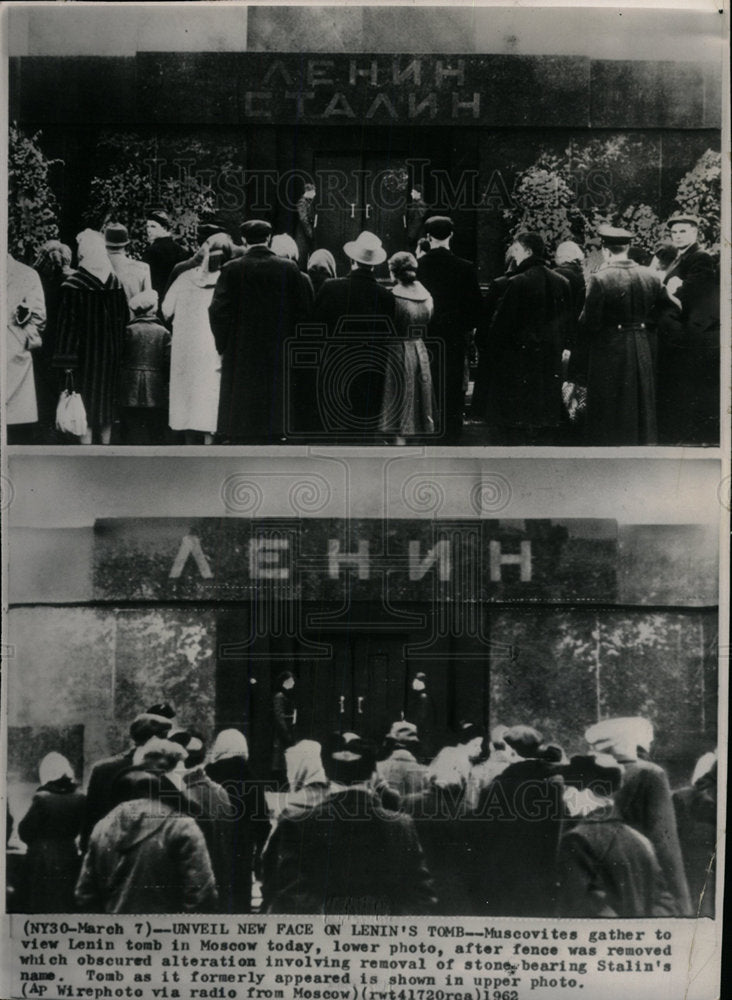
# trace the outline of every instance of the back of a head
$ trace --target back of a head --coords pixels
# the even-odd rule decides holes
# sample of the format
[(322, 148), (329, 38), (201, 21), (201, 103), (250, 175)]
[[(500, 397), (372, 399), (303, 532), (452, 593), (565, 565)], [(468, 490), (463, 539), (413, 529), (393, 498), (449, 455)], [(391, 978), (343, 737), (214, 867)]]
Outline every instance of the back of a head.
[(131, 311), (136, 318), (150, 317), (156, 314), (158, 307), (158, 293), (153, 289), (146, 289), (133, 296), (129, 301), (129, 306)]
[(111, 801), (115, 806), (125, 802), (137, 799), (156, 799), (160, 791), (160, 781), (157, 775), (143, 769), (132, 769), (117, 776), (111, 786)]
[(171, 721), (162, 717), (148, 713), (140, 713), (132, 723), (130, 727), (130, 736), (133, 742), (136, 746), (140, 746), (144, 744), (153, 737), (165, 737), (173, 726)]
[(535, 257), (543, 259), (545, 255), (545, 246), (544, 241), (538, 233), (529, 231), (520, 233), (516, 236), (514, 242), (518, 243), (525, 249)]
[(277, 256), (297, 262), (299, 261), (299, 252), (297, 244), (293, 238), (287, 234), (277, 234), (272, 237), (270, 248)]
[(170, 739), (153, 738), (145, 744), (145, 750), (142, 762), (144, 768), (158, 774), (165, 774), (173, 770), (180, 761), (184, 761), (187, 756), (187, 752), (182, 745)]
[(410, 252), (403, 251), (395, 253), (389, 260), (388, 265), (390, 270), (395, 279), (402, 284), (407, 285), (414, 283), (417, 278), (417, 260)]
[(336, 262), (331, 252), (323, 248), (319, 248), (312, 253), (308, 260), (308, 273), (316, 272), (321, 272), (332, 278), (336, 278)]
[(541, 733), (532, 727), (525, 725), (517, 725), (509, 728), (504, 734), (504, 741), (510, 747), (522, 758), (527, 759), (538, 757), (543, 738)]
[(557, 265), (577, 263), (580, 264), (584, 262), (584, 253), (577, 243), (570, 240), (566, 240), (559, 243), (555, 252), (555, 261)]
[(232, 257), (232, 242), (229, 236), (223, 233), (217, 233), (209, 238), (206, 242), (206, 246), (208, 249), (208, 273), (214, 273), (220, 270)]
[(326, 768), (328, 777), (334, 782), (345, 785), (351, 785), (367, 781), (373, 773), (376, 762), (376, 747), (370, 742), (353, 733), (341, 734), (336, 735), (332, 742), (330, 753), (327, 760)]

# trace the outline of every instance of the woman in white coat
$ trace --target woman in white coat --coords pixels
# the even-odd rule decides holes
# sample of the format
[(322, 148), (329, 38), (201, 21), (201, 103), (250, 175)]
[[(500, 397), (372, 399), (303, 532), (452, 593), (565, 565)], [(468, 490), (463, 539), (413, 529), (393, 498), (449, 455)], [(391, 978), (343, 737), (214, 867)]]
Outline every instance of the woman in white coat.
[(46, 320), (45, 302), (40, 277), (33, 269), (7, 255), (7, 407), (8, 443), (28, 443), (38, 419), (37, 401), (34, 378), (32, 350), (41, 346), (41, 336)]
[(186, 444), (211, 443), (217, 427), (221, 373), (221, 362), (209, 323), (208, 310), (221, 269), (232, 256), (232, 243), (228, 236), (220, 233), (210, 237), (203, 246), (203, 260), (199, 267), (181, 273), (172, 284), (163, 301), (162, 312), (166, 320), (172, 320), (172, 331), (169, 422), (171, 429), (185, 432)]

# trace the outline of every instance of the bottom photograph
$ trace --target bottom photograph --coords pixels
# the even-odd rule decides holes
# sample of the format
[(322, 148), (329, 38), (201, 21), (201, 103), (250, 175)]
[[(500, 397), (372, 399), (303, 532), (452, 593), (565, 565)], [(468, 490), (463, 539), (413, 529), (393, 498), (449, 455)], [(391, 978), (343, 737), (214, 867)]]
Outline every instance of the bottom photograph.
[(9, 913), (258, 913), (626, 918), (714, 916), (717, 801), (718, 534), (709, 524), (636, 523), (605, 517), (185, 517), (98, 516), (85, 526), (11, 527), (7, 740), (7, 906)]

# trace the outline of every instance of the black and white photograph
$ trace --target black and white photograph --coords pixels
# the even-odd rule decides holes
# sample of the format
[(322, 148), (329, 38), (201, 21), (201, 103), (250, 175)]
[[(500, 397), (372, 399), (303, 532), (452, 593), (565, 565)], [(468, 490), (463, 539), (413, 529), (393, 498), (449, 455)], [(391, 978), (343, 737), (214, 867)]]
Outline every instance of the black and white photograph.
[(446, 446), (718, 446), (719, 442), (723, 11), (710, 4), (691, 9), (458, 7), (194, 5), (174, 6), (6, 4), (9, 47), (8, 355), (7, 442), (39, 445), (434, 444)]
[(725, 863), (731, 489), (729, 4), (698, 0), (555, 3), (304, 2), (26, 3), (2, 4), (4, 269), (0, 489), (2, 552), (1, 808), (5, 837), (0, 994), (12, 1000), (500, 1000), (720, 999)]
[[(604, 516), (512, 516), (526, 501), (526, 473), (508, 461), (469, 476), (456, 465), (428, 478), (415, 457), (382, 469), (391, 502), (380, 516), (331, 516), (346, 498), (322, 461), (274, 477), (264, 465), (226, 476), (226, 461), (205, 461), (205, 477), (186, 489), (176, 459), (92, 459), (76, 462), (59, 487), (74, 514), (48, 515), (33, 498), (11, 528), (11, 552), (24, 551), (24, 570), (11, 576), (8, 687), (9, 904), (15, 912), (166, 913), (274, 913), (552, 917), (714, 917), (715, 909), (718, 599), (715, 522), (665, 523), (675, 506), (662, 500), (657, 523)], [(691, 461), (684, 477), (692, 496), (702, 498), (714, 469)], [(111, 516), (95, 517), (91, 493), (102, 461)], [(43, 465), (18, 463), (18, 487), (34, 493)], [(574, 470), (572, 481), (595, 494), (604, 471)], [(136, 495), (154, 482), (157, 516), (147, 516)], [(633, 490), (643, 480), (637, 470), (611, 463)], [(377, 478), (380, 465), (355, 462), (350, 474)], [(654, 462), (647, 478), (664, 488), (669, 474)], [(291, 516), (266, 516), (283, 493)], [(180, 500), (209, 515), (179, 517)], [(600, 505), (611, 510), (622, 494), (616, 486)]]

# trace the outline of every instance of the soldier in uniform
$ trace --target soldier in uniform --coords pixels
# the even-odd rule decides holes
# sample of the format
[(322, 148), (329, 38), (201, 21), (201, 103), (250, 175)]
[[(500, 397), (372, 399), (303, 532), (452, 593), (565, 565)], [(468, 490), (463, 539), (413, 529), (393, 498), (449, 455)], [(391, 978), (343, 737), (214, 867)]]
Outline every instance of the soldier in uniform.
[(604, 263), (589, 279), (584, 307), (580, 316), (575, 347), (570, 360), (564, 400), (587, 395), (586, 443), (592, 445), (648, 445), (657, 443), (655, 357), (655, 332), (651, 331), (661, 290), (659, 275), (632, 261), (628, 254), (633, 234), (624, 229), (602, 226), (597, 229), (601, 240)]

